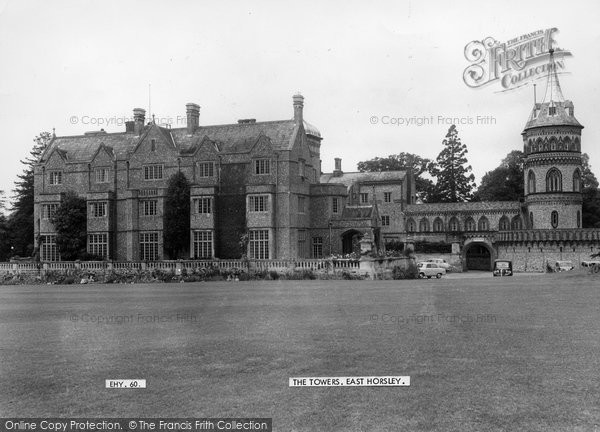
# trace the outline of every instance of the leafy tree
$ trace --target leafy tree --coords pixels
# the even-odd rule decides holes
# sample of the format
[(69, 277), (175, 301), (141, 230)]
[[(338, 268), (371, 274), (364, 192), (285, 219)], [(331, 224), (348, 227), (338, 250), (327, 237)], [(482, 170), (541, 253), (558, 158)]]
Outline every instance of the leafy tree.
[(7, 219), (5, 215), (0, 213), (0, 261), (7, 261), (11, 256), (11, 247), (12, 245), (10, 231)]
[(429, 179), (422, 177), (422, 174), (427, 173), (432, 162), (431, 160), (412, 153), (400, 152), (402, 153), (391, 155), (385, 158), (376, 157), (366, 161), (362, 161), (357, 164), (357, 167), (360, 172), (375, 172), (388, 171), (403, 170), (408, 168), (412, 168), (415, 181), (415, 187), (418, 197), (426, 202), (428, 197), (433, 187), (433, 182)]
[(190, 186), (188, 181), (183, 173), (178, 172), (169, 179), (165, 204), (164, 227), (164, 248), (170, 258), (180, 258), (188, 250), (190, 238)]
[(34, 166), (38, 162), (41, 155), (51, 140), (53, 135), (48, 132), (41, 132), (38, 136), (34, 138), (34, 144), (29, 156), (20, 162), (25, 165), (23, 173), (18, 175), (18, 179), (15, 183), (12, 211), (9, 217), (8, 224), (11, 235), (11, 241), (14, 248), (14, 254), (21, 256), (31, 256), (34, 249)]
[(54, 226), (57, 236), (56, 241), (59, 252), (63, 260), (69, 261), (86, 258), (87, 228), (87, 223), (86, 200), (78, 196), (75, 192), (69, 191), (63, 197), (59, 206), (50, 221)]
[(600, 227), (600, 190), (598, 189), (599, 183), (592, 171), (589, 162), (589, 157), (586, 153), (582, 153), (582, 193), (583, 197), (582, 210), (582, 226), (585, 228)]
[(478, 188), (473, 197), (473, 201), (513, 201), (521, 199), (524, 195), (524, 183), (523, 164), (524, 152), (517, 150), (513, 150), (504, 158), (499, 166), (493, 170), (486, 173), (483, 177), (481, 183)]
[(444, 147), (437, 157), (436, 162), (431, 165), (430, 174), (437, 179), (435, 186), (429, 199), (433, 202), (458, 202), (467, 201), (472, 198), (473, 189), (475, 188), (474, 176), (471, 165), (467, 165), (468, 162), (466, 156), (468, 152), (466, 145), (461, 142), (455, 125), (451, 125), (442, 143)]

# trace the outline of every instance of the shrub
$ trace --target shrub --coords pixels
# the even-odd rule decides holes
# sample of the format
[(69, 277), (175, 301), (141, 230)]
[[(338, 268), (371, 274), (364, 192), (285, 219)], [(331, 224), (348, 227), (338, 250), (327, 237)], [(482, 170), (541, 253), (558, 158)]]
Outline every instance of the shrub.
[(416, 279), (418, 276), (418, 271), (417, 267), (414, 262), (410, 262), (407, 268), (405, 269), (399, 266), (394, 266), (392, 270), (392, 277), (394, 280), (405, 279)]
[(444, 242), (414, 242), (414, 251), (417, 253), (452, 253), (452, 245)]

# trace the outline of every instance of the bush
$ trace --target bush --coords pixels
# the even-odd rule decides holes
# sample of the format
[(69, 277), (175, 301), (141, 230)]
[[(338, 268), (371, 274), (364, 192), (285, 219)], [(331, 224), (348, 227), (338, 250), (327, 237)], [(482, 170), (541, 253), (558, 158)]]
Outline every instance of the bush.
[(407, 279), (416, 279), (418, 276), (418, 269), (414, 262), (410, 262), (407, 269), (405, 269), (399, 266), (394, 266), (392, 270), (392, 277), (394, 280)]
[(444, 242), (414, 242), (414, 251), (417, 253), (439, 253), (437, 254), (452, 253), (452, 245)]

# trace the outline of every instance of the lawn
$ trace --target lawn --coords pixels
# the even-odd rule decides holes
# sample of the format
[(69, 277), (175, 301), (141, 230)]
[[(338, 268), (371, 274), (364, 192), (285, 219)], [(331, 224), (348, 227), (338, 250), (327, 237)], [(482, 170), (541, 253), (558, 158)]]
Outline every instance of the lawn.
[[(275, 431), (600, 431), (600, 278), (582, 275), (527, 275), (509, 278), (451, 276), (440, 280), (393, 281), (284, 281), (130, 285), (0, 286), (0, 412), (3, 416), (120, 417), (272, 417)], [(374, 375), (410, 375), (411, 387), (366, 387), (288, 388), (288, 377), (315, 376), (369, 376)], [(149, 386), (144, 390), (104, 389), (105, 378), (144, 378)], [(83, 322), (98, 318), (114, 321), (110, 323)]]

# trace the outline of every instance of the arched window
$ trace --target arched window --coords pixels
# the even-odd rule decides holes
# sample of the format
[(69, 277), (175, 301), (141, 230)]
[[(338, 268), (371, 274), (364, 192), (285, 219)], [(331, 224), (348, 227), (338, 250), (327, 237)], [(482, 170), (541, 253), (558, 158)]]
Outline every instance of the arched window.
[(571, 145), (571, 141), (569, 137), (567, 136), (563, 139), (565, 150), (568, 151), (572, 150)]
[(455, 232), (460, 230), (460, 227), (458, 219), (456, 217), (452, 217), (449, 222), (449, 229), (451, 232)]
[(552, 211), (551, 216), (551, 224), (553, 228), (557, 228), (558, 224), (558, 212), (556, 211)]
[(429, 227), (429, 223), (427, 219), (425, 218), (424, 218), (420, 220), (419, 225), (419, 231), (422, 232), (426, 232), (430, 231)]
[(577, 169), (576, 169), (573, 175), (573, 191), (577, 192), (581, 192), (581, 175), (579, 170)]
[(542, 151), (543, 146), (542, 139), (538, 137), (537, 141), (536, 139), (535, 150), (537, 152)]
[(416, 227), (415, 221), (411, 218), (409, 218), (406, 225), (406, 231), (411, 233), (415, 231)]
[(579, 138), (576, 137), (574, 140), (574, 146), (573, 150), (576, 151), (580, 151), (580, 143)]
[(499, 230), (504, 231), (509, 229), (509, 220), (506, 216), (502, 216), (500, 219), (499, 224)]
[(581, 212), (579, 211), (577, 211), (577, 228), (581, 228)]
[(512, 219), (511, 224), (511, 229), (514, 230), (520, 230), (523, 228), (523, 224), (520, 216), (516, 216)]
[(549, 141), (550, 145), (550, 149), (553, 151), (557, 150), (557, 143), (555, 137), (552, 137)]
[(485, 231), (489, 230), (489, 223), (488, 219), (484, 216), (483, 216), (479, 219), (478, 224), (478, 230), (481, 231)]
[(546, 192), (555, 192), (562, 191), (562, 178), (561, 174), (559, 170), (555, 168), (551, 168), (548, 172), (546, 176)]
[(534, 228), (534, 219), (533, 214), (531, 211), (529, 215), (530, 224), (529, 228), (532, 229)]
[(528, 194), (531, 194), (536, 192), (536, 178), (534, 173), (531, 169), (528, 174), (528, 186), (527, 190)]
[(465, 221), (465, 230), (468, 231), (475, 231), (476, 229), (475, 222), (473, 218), (472, 217), (468, 217)]
[(442, 219), (438, 217), (438, 218), (435, 219), (433, 225), (433, 231), (436, 232), (442, 232), (444, 231), (444, 227)]

